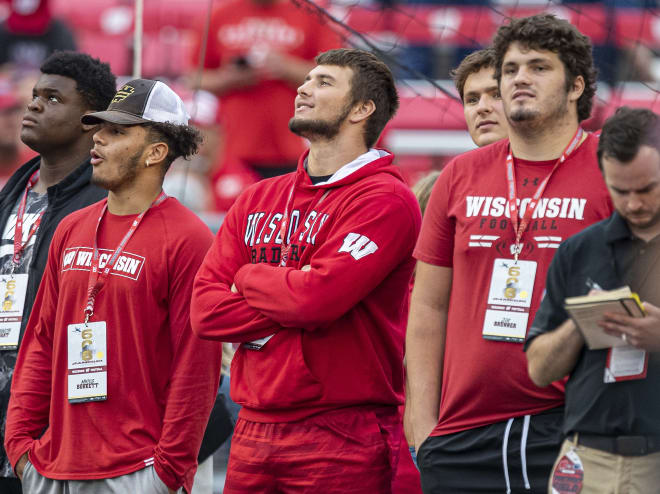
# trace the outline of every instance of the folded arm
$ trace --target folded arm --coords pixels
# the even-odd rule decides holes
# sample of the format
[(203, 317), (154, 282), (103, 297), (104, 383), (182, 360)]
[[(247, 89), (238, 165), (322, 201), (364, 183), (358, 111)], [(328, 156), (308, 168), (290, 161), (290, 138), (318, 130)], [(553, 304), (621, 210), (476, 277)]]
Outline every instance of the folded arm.
[(278, 324), (248, 304), (244, 296), (231, 290), (235, 275), (241, 266), (248, 263), (246, 248), (237, 232), (237, 208), (233, 207), (230, 211), (195, 277), (191, 305), (191, 322), (194, 333), (201, 338), (219, 340), (225, 342), (241, 342), (252, 341), (272, 334), (279, 329)]
[(376, 287), (400, 264), (410, 259), (420, 224), (419, 212), (414, 210), (405, 199), (391, 194), (379, 193), (366, 196), (353, 203), (339, 217), (328, 220), (333, 222), (327, 237), (311, 257), (309, 270), (260, 264), (242, 266), (236, 274), (235, 283), (239, 293), (244, 297), (249, 306), (285, 327), (296, 327), (310, 330), (336, 320), (363, 299)]

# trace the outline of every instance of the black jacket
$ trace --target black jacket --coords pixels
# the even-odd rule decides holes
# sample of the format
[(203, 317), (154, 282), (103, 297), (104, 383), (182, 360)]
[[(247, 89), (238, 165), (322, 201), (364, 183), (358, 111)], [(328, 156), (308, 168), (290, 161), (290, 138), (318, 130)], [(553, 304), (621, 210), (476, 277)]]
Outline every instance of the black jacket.
[[(36, 234), (32, 257), (28, 270), (28, 283), (21, 327), (20, 340), (22, 339), (47, 261), (49, 248), (55, 229), (64, 217), (77, 210), (99, 201), (108, 195), (106, 191), (90, 184), (92, 169), (89, 158), (59, 183), (47, 189), (48, 205)], [(4, 448), (4, 430), (10, 393), (10, 385), (18, 351), (0, 351), (0, 477), (14, 477), (12, 467), (9, 463)], [(24, 192), (29, 179), (39, 166), (41, 157), (36, 157), (28, 162), (15, 172), (0, 192), (0, 232), (4, 230), (12, 210), (18, 199)]]
[[(48, 188), (48, 206), (42, 218), (40, 226), (36, 233), (33, 255), (28, 270), (28, 281), (23, 320), (21, 326), (21, 339), (27, 323), (47, 261), (49, 248), (55, 229), (63, 218), (73, 212), (101, 200), (106, 197), (107, 191), (90, 184), (92, 173), (92, 168), (88, 159), (59, 183)], [(39, 166), (40, 157), (36, 157), (28, 162), (15, 172), (0, 192), (0, 231), (4, 229), (13, 208), (20, 195), (24, 193), (28, 180)]]

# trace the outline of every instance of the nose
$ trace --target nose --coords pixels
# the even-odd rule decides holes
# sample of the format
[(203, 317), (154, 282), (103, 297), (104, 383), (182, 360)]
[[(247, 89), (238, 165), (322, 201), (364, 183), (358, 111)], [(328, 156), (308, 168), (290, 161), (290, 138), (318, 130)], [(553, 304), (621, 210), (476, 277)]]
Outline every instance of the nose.
[(477, 110), (478, 114), (483, 115), (488, 114), (492, 112), (492, 102), (490, 97), (486, 95), (482, 95), (479, 100), (477, 106)]
[(103, 143), (103, 133), (106, 127), (102, 126), (101, 127), (101, 128), (94, 133), (92, 137), (95, 145), (102, 145)]
[(297, 89), (297, 94), (300, 95), (309, 95), (309, 85), (311, 82), (311, 80), (307, 80), (302, 83)]
[(27, 106), (27, 110), (36, 112), (41, 110), (40, 98), (36, 96), (30, 100), (30, 101)]
[(643, 202), (639, 196), (635, 193), (631, 193), (628, 198), (627, 203), (627, 207), (630, 212), (635, 212), (639, 211), (643, 209)]
[(527, 70), (524, 66), (518, 68), (514, 77), (514, 84), (519, 85), (525, 85), (529, 84), (529, 74)]

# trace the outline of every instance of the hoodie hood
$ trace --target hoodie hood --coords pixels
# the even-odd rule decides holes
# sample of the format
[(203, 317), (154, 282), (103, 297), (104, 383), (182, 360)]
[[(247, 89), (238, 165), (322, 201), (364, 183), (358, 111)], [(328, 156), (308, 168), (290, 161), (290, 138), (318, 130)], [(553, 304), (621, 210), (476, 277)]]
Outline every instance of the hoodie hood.
[(365, 177), (382, 173), (390, 174), (403, 183), (404, 181), (403, 177), (398, 169), (393, 163), (394, 155), (390, 152), (384, 149), (378, 149), (372, 148), (365, 153), (359, 156), (354, 160), (344, 165), (331, 176), (327, 181), (313, 185), (306, 169), (309, 150), (305, 151), (299, 160), (296, 175), (296, 179), (298, 186), (310, 190), (327, 189), (349, 185)]

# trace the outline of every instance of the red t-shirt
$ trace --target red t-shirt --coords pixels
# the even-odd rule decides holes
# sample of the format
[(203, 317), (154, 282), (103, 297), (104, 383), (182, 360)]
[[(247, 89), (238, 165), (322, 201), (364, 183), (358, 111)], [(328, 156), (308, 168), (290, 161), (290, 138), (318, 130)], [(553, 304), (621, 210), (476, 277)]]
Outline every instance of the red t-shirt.
[[(315, 15), (289, 1), (263, 5), (251, 0), (234, 0), (225, 3), (214, 12), (211, 21), (204, 66), (210, 69), (220, 67), (233, 62), (237, 57), (242, 57), (257, 65), (260, 59), (270, 50), (311, 61), (321, 52), (340, 47), (339, 37)], [(288, 130), (288, 121), (293, 116), (296, 91), (295, 85), (279, 80), (262, 80), (256, 85), (229, 91), (221, 96), (220, 118), (225, 134), (225, 152), (227, 159), (238, 159), (250, 164), (271, 165), (295, 164), (304, 147), (304, 141)]]
[[(106, 321), (108, 399), (104, 401), (70, 404), (67, 398), (68, 325), (82, 322), (86, 303), (95, 227), (105, 200), (68, 215), (57, 228), (50, 247), (47, 265), (20, 349), (14, 375), (4, 443), (12, 465), (28, 450), (30, 460), (39, 473), (49, 478), (79, 480), (109, 478), (134, 472), (153, 463), (160, 478), (171, 488), (184, 487), (190, 493), (201, 441), (218, 387), (221, 349), (218, 343), (199, 340), (191, 332), (189, 310), (193, 278), (212, 240), (209, 228), (172, 197), (148, 211), (116, 262), (96, 300), (92, 321)], [(98, 233), (99, 267), (103, 267), (137, 215), (117, 216), (106, 212)]]
[[(514, 417), (537, 413), (564, 404), (564, 382), (557, 382), (546, 388), (536, 387), (529, 378), (522, 344), (488, 340), (481, 337), (494, 260), (498, 258), (513, 258), (511, 248), (516, 239), (508, 214), (505, 162), (508, 151), (508, 139), (458, 156), (450, 162), (440, 175), (431, 195), (414, 255), (417, 259), (430, 264), (453, 268), (453, 279), (447, 325), (439, 422), (431, 435), (443, 435), (490, 424)], [(522, 238), (523, 248), (519, 259), (536, 261), (537, 265), (528, 324), (529, 328), (543, 295), (547, 269), (560, 242), (591, 224), (608, 217), (612, 211), (612, 205), (596, 160), (597, 138), (590, 134), (576, 151), (555, 171)], [(533, 162), (515, 159), (517, 194), (523, 203), (520, 214), (540, 183), (553, 168), (555, 161)]]

